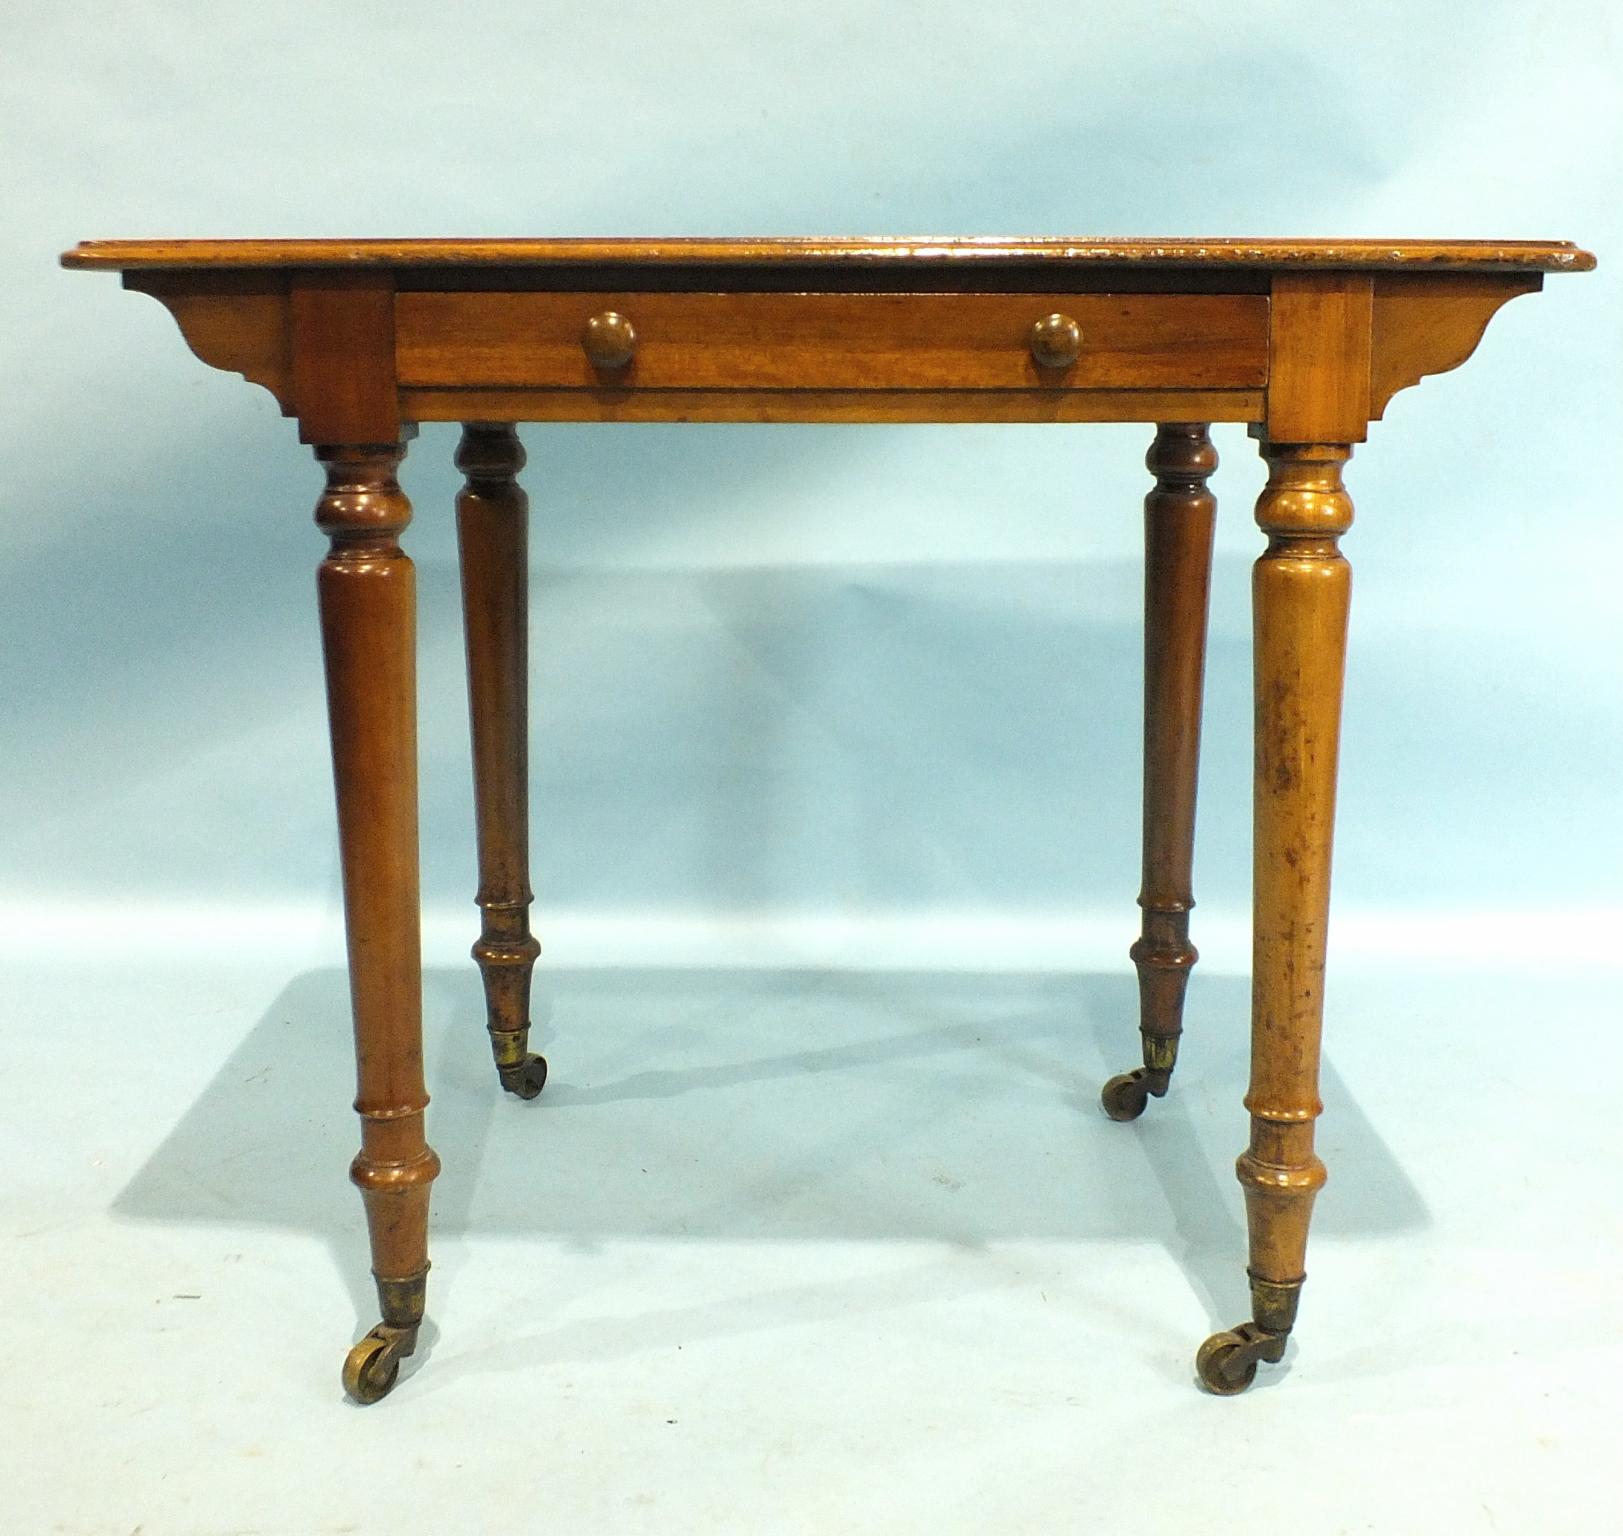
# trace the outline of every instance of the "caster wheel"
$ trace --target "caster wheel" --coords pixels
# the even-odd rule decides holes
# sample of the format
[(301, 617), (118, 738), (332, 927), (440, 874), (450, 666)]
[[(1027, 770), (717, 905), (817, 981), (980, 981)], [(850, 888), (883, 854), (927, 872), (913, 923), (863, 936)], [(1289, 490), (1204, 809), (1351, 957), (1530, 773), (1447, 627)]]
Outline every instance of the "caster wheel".
[(1106, 1114), (1112, 1121), (1125, 1122), (1136, 1120), (1144, 1111), (1148, 1102), (1149, 1092), (1141, 1069), (1112, 1077), (1101, 1090), (1101, 1103)]
[(344, 1362), (342, 1380), (345, 1392), (357, 1403), (367, 1405), (377, 1402), (389, 1393), (397, 1382), (402, 1354), (402, 1336), (394, 1330), (385, 1331), (382, 1326), (368, 1334), (351, 1349)]
[(1218, 1333), (1206, 1340), (1197, 1353), (1196, 1366), (1201, 1382), (1210, 1391), (1218, 1395), (1236, 1395), (1246, 1390), (1253, 1382), (1259, 1362), (1276, 1364), (1284, 1359), (1289, 1331), (1277, 1332), (1262, 1328), (1254, 1322), (1247, 1322), (1236, 1329)]
[(1211, 1336), (1199, 1348), (1196, 1359), (1196, 1369), (1203, 1386), (1216, 1395), (1237, 1395), (1247, 1389), (1255, 1380), (1258, 1361), (1251, 1341), (1237, 1331), (1224, 1331)]
[(531, 1053), (520, 1066), (498, 1069), (502, 1088), (524, 1100), (535, 1099), (541, 1092), (547, 1079), (548, 1067), (544, 1057)]

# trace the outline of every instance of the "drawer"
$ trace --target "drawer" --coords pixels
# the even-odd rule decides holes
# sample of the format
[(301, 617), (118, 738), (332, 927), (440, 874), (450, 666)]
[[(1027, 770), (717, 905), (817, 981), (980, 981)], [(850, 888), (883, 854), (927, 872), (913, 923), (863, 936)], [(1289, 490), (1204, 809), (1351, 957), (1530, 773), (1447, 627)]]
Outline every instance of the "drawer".
[[(404, 388), (774, 390), (1248, 389), (1265, 384), (1268, 364), (1268, 298), (1259, 294), (801, 293), (401, 291), (395, 299), (398, 382)], [(603, 315), (622, 317), (596, 325), (600, 353), (630, 351), (628, 359), (596, 366), (586, 350), (588, 326)], [(1034, 354), (1033, 327), (1056, 315), (1046, 332), (1052, 365), (1039, 365)]]

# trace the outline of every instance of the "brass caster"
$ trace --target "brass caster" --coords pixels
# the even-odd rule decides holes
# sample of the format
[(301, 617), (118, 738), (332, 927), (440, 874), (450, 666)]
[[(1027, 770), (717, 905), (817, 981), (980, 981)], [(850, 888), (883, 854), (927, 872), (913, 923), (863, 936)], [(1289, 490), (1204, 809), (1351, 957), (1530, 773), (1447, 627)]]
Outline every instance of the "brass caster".
[(545, 1058), (536, 1054), (528, 1054), (520, 1065), (498, 1068), (502, 1088), (524, 1100), (535, 1099), (541, 1092), (547, 1079), (548, 1067)]
[(1127, 1122), (1137, 1119), (1145, 1110), (1150, 1092), (1146, 1069), (1138, 1068), (1110, 1079), (1101, 1090), (1101, 1103), (1106, 1114), (1112, 1121)]
[(1220, 1332), (1207, 1339), (1197, 1352), (1196, 1369), (1203, 1386), (1216, 1395), (1236, 1395), (1246, 1390), (1254, 1381), (1259, 1362), (1277, 1363), (1283, 1358), (1287, 1335), (1263, 1330), (1254, 1323), (1247, 1323), (1234, 1330)]
[(416, 1341), (417, 1327), (402, 1328), (380, 1323), (351, 1349), (344, 1362), (342, 1380), (345, 1392), (358, 1404), (368, 1405), (379, 1401), (393, 1389), (398, 1378), (401, 1360), (413, 1352)]

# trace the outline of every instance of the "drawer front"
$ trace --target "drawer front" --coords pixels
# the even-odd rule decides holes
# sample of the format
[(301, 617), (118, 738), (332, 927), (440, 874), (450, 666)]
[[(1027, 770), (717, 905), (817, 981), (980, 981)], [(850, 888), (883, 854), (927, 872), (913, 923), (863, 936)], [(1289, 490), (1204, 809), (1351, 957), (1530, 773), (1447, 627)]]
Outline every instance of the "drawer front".
[[(489, 292), (402, 291), (395, 298), (398, 379), (404, 388), (782, 390), (1250, 389), (1266, 383), (1268, 356), (1268, 299), (1260, 294), (1173, 294)], [(622, 316), (594, 327), (599, 357), (611, 357), (612, 366), (594, 365), (585, 340), (594, 317)], [(1049, 323), (1035, 343), (1052, 364), (1040, 366), (1034, 355), (1034, 329), (1052, 315), (1073, 324)]]

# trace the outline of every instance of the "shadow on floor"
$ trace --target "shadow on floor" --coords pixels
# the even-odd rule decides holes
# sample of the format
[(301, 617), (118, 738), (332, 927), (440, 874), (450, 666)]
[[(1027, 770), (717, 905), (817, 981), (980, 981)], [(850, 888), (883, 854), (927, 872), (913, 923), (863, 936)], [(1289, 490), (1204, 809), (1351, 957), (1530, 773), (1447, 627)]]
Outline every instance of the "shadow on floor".
[[(529, 1105), (500, 1095), (487, 1059), (479, 984), (471, 967), (425, 976), (431, 1138), (445, 1164), (433, 1198), (435, 1236), (547, 1236), (585, 1249), (609, 1239), (913, 1240), (981, 1248), (1016, 1240), (1163, 1243), (1219, 1325), (1245, 1315), (1243, 1212), (1231, 1165), (1245, 1138), (1247, 983), (1198, 973), (1191, 984), (1183, 1060), (1172, 1094), (1131, 1126), (1106, 1121), (1095, 1098), (1102, 1079), (1137, 1060), (1132, 975), (747, 970), (553, 970), (537, 977), (535, 1041), (553, 1066), (545, 1094)], [(124, 1217), (185, 1222), (266, 1223), (327, 1241), (368, 1325), (374, 1315), (359, 1198), (343, 1178), (358, 1137), (348, 1102), (352, 1081), (346, 976), (333, 969), (296, 977), (114, 1203)], [(1320, 1144), (1333, 1180), (1318, 1209), (1314, 1235), (1398, 1232), (1428, 1219), (1417, 1192), (1327, 1063)]]

